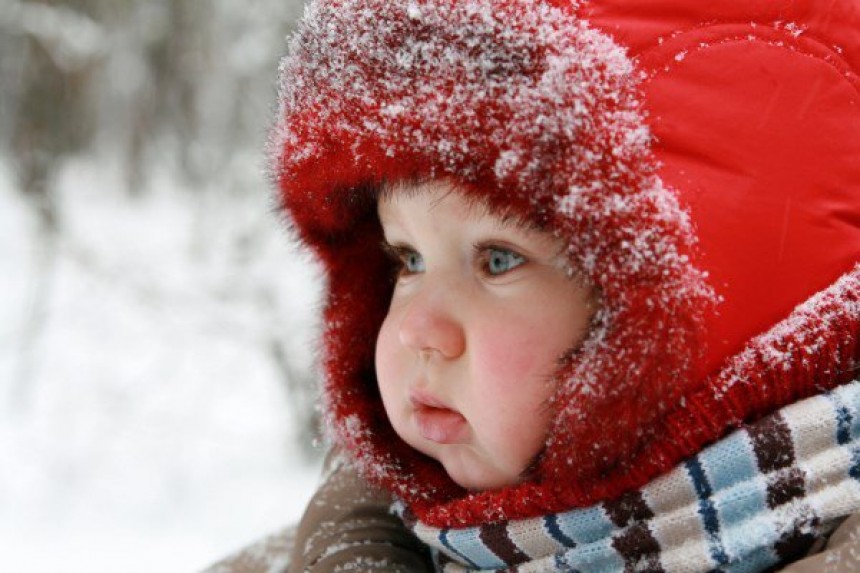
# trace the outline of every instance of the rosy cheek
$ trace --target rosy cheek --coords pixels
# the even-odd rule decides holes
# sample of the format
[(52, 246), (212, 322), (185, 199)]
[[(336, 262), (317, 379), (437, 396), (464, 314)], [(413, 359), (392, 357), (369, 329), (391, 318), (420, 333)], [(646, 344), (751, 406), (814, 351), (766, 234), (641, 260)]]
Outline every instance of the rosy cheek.
[(401, 369), (398, 358), (397, 334), (390, 320), (386, 319), (381, 328), (376, 342), (375, 359), (375, 365), (377, 380), (383, 400), (387, 409), (394, 406), (393, 402), (396, 392), (397, 380), (402, 378), (400, 370)]
[(524, 382), (524, 378), (534, 374), (536, 369), (540, 368), (542, 345), (539, 335), (535, 336), (530, 333), (530, 325), (515, 323), (488, 328), (481, 337), (475, 337), (472, 349), (474, 359), (483, 380), (500, 391), (515, 388)]

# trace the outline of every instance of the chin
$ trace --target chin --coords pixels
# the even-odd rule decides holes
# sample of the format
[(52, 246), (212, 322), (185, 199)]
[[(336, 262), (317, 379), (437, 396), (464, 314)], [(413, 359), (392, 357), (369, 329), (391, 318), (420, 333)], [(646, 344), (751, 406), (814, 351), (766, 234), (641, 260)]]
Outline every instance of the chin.
[(408, 444), (425, 455), (434, 459), (441, 464), (450, 478), (459, 486), (470, 491), (480, 491), (498, 489), (519, 483), (523, 480), (524, 467), (520, 472), (508, 471), (477, 461), (474, 452), (468, 447), (461, 444), (447, 445), (429, 444), (425, 441), (415, 436), (410, 436), (411, 440), (406, 440)]
[(498, 489), (521, 482), (520, 474), (508, 475), (500, 472), (494, 468), (475, 467), (466, 463), (466, 468), (460, 459), (455, 462), (441, 462), (446, 471), (453, 481), (460, 486), (468, 490), (475, 491)]

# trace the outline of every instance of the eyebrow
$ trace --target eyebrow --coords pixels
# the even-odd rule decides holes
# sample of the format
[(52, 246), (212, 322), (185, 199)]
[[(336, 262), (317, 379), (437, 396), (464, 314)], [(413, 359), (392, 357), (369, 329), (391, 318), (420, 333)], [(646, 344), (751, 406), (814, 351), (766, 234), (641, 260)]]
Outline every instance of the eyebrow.
[(387, 239), (384, 238), (379, 241), (379, 246), (384, 249), (388, 251), (396, 250), (398, 248), (402, 248), (402, 246), (398, 244), (394, 243), (390, 243)]
[(397, 243), (391, 244), (385, 239), (383, 239), (378, 243), (383, 252), (389, 257), (396, 260), (400, 260), (406, 251), (415, 250), (406, 244)]

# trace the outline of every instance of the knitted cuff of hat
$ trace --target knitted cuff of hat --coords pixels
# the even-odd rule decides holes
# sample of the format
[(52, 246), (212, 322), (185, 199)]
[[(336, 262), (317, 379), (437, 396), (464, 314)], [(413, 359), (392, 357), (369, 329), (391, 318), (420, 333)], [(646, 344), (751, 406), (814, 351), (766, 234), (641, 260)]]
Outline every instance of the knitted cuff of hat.
[(714, 570), (755, 572), (800, 558), (816, 539), (830, 532), (840, 518), (860, 510), (860, 379), (832, 391), (799, 401), (738, 430), (680, 464), (673, 471), (620, 498), (585, 508), (528, 519), (460, 529), (438, 529), (418, 522), (403, 504), (394, 508), (421, 540), (435, 550), (441, 571), (589, 571), (616, 572), (636, 570), (702, 572)]

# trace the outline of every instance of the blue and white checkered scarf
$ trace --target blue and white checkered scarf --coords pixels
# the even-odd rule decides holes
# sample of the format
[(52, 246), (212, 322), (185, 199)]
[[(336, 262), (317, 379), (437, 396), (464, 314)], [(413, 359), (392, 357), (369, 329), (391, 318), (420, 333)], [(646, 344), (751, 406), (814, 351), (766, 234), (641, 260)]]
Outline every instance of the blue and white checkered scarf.
[(860, 510), (860, 379), (833, 391), (797, 402), (732, 433), (647, 485), (618, 499), (586, 508), (536, 518), (458, 529), (437, 529), (415, 522), (403, 506), (394, 507), (417, 536), (435, 551), (439, 571), (588, 572), (756, 572), (802, 557), (815, 540), (827, 534), (846, 516)]

